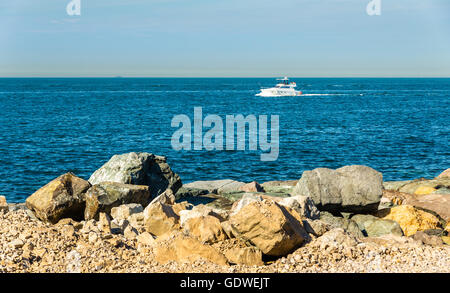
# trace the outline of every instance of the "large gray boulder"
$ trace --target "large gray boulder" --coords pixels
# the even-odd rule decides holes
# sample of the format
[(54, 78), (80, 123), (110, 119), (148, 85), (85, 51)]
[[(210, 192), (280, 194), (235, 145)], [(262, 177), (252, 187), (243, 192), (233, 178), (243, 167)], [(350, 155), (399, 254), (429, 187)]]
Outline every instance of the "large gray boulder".
[(293, 191), (293, 195), (302, 195), (310, 197), (319, 210), (328, 211), (334, 213), (340, 212), (359, 213), (368, 213), (376, 211), (382, 196), (383, 187), (382, 174), (367, 166), (355, 165), (343, 167), (335, 170), (326, 168), (318, 168), (311, 171), (305, 171), (295, 187)]
[(156, 197), (167, 189), (171, 189), (175, 194), (182, 185), (181, 179), (177, 174), (173, 172), (163, 156), (158, 156), (148, 153), (138, 153), (133, 152), (120, 155), (115, 155), (99, 169), (92, 174), (88, 181), (93, 185), (105, 182), (114, 182), (126, 184), (143, 185), (150, 186), (152, 198)]
[(149, 187), (145, 185), (137, 185), (125, 184), (114, 182), (102, 182), (104, 183), (97, 184), (88, 189), (85, 195), (86, 203), (86, 208), (84, 212), (84, 220), (97, 219), (100, 212), (103, 212), (110, 215), (112, 208), (122, 206), (120, 205), (135, 203), (143, 206), (147, 206), (151, 199), (151, 192)]

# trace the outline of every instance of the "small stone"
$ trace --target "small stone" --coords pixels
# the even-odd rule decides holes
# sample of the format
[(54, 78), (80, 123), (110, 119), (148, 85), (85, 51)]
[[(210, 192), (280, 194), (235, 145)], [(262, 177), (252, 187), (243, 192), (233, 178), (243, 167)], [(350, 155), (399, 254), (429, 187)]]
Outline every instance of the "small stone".
[(24, 242), (22, 240), (18, 239), (15, 239), (11, 241), (10, 244), (12, 246), (15, 248), (22, 248), (24, 246)]
[(114, 219), (114, 220), (111, 221), (111, 227), (112, 233), (116, 233), (123, 234), (125, 230), (130, 224), (128, 220), (120, 220), (118, 221)]
[(98, 238), (98, 237), (97, 233), (93, 232), (90, 232), (88, 238), (88, 239), (91, 244), (95, 244), (97, 242)]
[(97, 222), (94, 220), (90, 220), (85, 222), (84, 223), (83, 227), (80, 231), (81, 233), (86, 234), (91, 233), (89, 232), (94, 232), (98, 233), (99, 231), (98, 227), (97, 226)]
[(140, 213), (132, 214), (127, 220), (131, 226), (140, 231), (141, 230), (144, 228), (144, 213), (142, 212)]
[(101, 233), (106, 234), (111, 234), (111, 222), (109, 216), (105, 213), (100, 213), (99, 216), (99, 220), (97, 226)]
[(124, 232), (124, 236), (128, 239), (133, 240), (138, 236), (138, 234), (137, 230), (130, 225), (129, 225), (125, 228)]
[(67, 238), (71, 238), (74, 237), (75, 233), (75, 228), (71, 225), (64, 225), (61, 229), (62, 235)]
[(144, 245), (150, 246), (154, 244), (155, 242), (155, 240), (151, 234), (147, 232), (143, 232), (137, 236), (137, 240), (139, 244), (140, 243)]
[(132, 203), (130, 204), (126, 204), (118, 206), (120, 207), (115, 207), (111, 209), (111, 215), (113, 219), (120, 220), (128, 219), (131, 215), (143, 212), (143, 206), (139, 204)]
[(415, 240), (420, 241), (424, 244), (428, 245), (437, 246), (443, 245), (444, 243), (442, 238), (438, 236), (430, 235), (422, 231), (418, 231), (413, 237)]

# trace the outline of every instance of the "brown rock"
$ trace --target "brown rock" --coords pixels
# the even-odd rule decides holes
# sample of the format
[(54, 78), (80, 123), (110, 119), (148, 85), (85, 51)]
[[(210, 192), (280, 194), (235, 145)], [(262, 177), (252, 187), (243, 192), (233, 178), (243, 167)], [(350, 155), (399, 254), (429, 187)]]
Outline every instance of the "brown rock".
[(132, 214), (128, 219), (130, 225), (139, 231), (144, 230), (144, 213), (142, 212), (140, 213)]
[(272, 201), (265, 200), (260, 202), (253, 202), (245, 206), (237, 213), (230, 217), (230, 223), (239, 236), (245, 240), (249, 241), (259, 248), (265, 254), (273, 256), (283, 256), (290, 252), (301, 244), (304, 240), (303, 236), (306, 232), (300, 222), (286, 210), (286, 208)]
[(211, 246), (202, 243), (197, 239), (187, 236), (178, 233), (178, 234), (171, 235), (157, 240), (153, 250), (157, 262), (164, 264), (171, 261), (175, 261), (181, 263), (192, 263), (201, 259), (220, 265), (227, 265), (227, 260), (224, 255)]
[(166, 204), (171, 205), (175, 204), (175, 195), (171, 189), (166, 189), (165, 191), (152, 200), (150, 204), (153, 203), (159, 202), (163, 204)]
[(384, 198), (391, 202), (395, 205), (402, 205), (404, 200), (413, 195), (410, 194), (401, 192), (390, 190), (383, 190), (383, 195), (382, 199)]
[(84, 194), (90, 187), (90, 183), (78, 177), (71, 173), (65, 173), (39, 189), (26, 200), (26, 205), (40, 220), (53, 223), (57, 223), (61, 218), (72, 218), (76, 220), (81, 220), (83, 217), (83, 212), (85, 207)]
[(248, 183), (244, 185), (239, 188), (240, 191), (249, 192), (265, 192), (264, 188), (257, 182), (255, 181)]
[(144, 223), (146, 231), (156, 236), (159, 236), (179, 228), (179, 217), (175, 213), (170, 205), (162, 204), (158, 202), (150, 205), (144, 210)]
[(195, 218), (205, 216), (212, 216), (217, 218), (221, 221), (224, 221), (227, 215), (221, 215), (218, 210), (212, 208), (208, 206), (201, 204), (195, 206), (190, 210), (183, 210), (179, 212), (180, 218), (180, 224), (183, 225), (187, 220), (191, 218)]
[(225, 252), (225, 256), (228, 260), (230, 263), (237, 264), (252, 266), (260, 266), (264, 265), (263, 261), (262, 260), (262, 254), (260, 250), (255, 247), (251, 247), (239, 248), (238, 247), (229, 249)]
[(222, 223), (221, 221), (221, 226), (228, 238), (233, 239), (231, 238), (235, 238), (235, 236), (233, 232), (233, 229), (229, 221), (223, 221)]
[(84, 214), (86, 220), (98, 218), (98, 213), (103, 212), (110, 214), (112, 209), (121, 205), (134, 203), (146, 206), (149, 201), (151, 196), (149, 187), (142, 185), (135, 185), (112, 182), (105, 182), (92, 186), (86, 193), (86, 208)]
[(450, 236), (443, 236), (441, 237), (443, 242), (447, 245), (450, 245)]
[(414, 207), (426, 210), (436, 214), (447, 222), (450, 222), (450, 194), (427, 194), (425, 195), (416, 195), (407, 197), (403, 202), (403, 204), (410, 205), (414, 206)]
[(184, 223), (183, 227), (185, 232), (191, 236), (195, 237), (204, 243), (209, 243), (211, 244), (216, 242), (225, 240), (227, 238), (226, 234), (221, 225), (220, 221), (216, 217), (210, 216), (201, 216), (203, 217), (190, 218)]
[(139, 244), (140, 243), (144, 245), (150, 246), (154, 244), (155, 244), (155, 240), (151, 234), (147, 232), (143, 232), (137, 236), (137, 240)]
[(61, 229), (61, 233), (64, 237), (68, 238), (71, 238), (75, 236), (75, 228), (71, 225), (63, 225)]
[(106, 214), (104, 213), (100, 213), (99, 216), (99, 221), (97, 225), (98, 228), (100, 232), (101, 232), (104, 234), (111, 234), (111, 221), (110, 217)]
[(128, 219), (131, 215), (139, 213), (142, 213), (144, 209), (143, 209), (142, 205), (134, 203), (129, 203), (131, 204), (127, 204), (121, 205), (117, 207), (113, 207), (111, 210), (111, 215), (114, 219), (119, 220), (123, 220)]
[(440, 246), (444, 244), (444, 243), (441, 237), (437, 236), (429, 235), (426, 233), (422, 231), (418, 231), (417, 233), (412, 236), (416, 241), (421, 241), (423, 244), (435, 246)]
[(125, 228), (124, 233), (125, 238), (132, 240), (136, 239), (138, 236), (138, 231), (130, 225), (129, 225)]
[(186, 201), (182, 201), (184, 202), (174, 204), (172, 207), (175, 213), (179, 216), (180, 216), (180, 212), (184, 210), (187, 210), (192, 207), (192, 206), (193, 205)]

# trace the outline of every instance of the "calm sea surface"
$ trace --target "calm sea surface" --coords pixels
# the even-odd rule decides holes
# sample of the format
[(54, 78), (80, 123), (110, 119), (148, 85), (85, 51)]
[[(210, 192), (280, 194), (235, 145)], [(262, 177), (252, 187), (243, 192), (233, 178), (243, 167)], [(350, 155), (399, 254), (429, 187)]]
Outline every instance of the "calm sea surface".
[[(298, 179), (303, 171), (319, 167), (335, 168), (350, 164), (362, 164), (370, 166), (382, 172), (385, 180), (400, 180), (435, 176), (450, 166), (450, 79), (292, 79), (306, 95), (298, 97), (264, 98), (255, 96), (261, 86), (273, 87), (275, 80), (255, 78), (199, 79), (118, 78), (104, 79), (38, 79), (0, 79), (0, 193), (12, 202), (20, 202), (41, 186), (63, 173), (70, 171), (86, 179), (113, 155), (133, 151), (144, 151), (167, 156), (170, 165), (181, 177), (184, 182), (230, 178), (243, 181), (256, 180), (260, 182), (271, 180)], [(260, 162), (260, 151), (174, 151), (171, 146), (171, 138), (176, 128), (171, 127), (171, 117), (184, 113), (193, 119), (194, 107), (203, 107), (203, 115), (215, 114), (225, 119), (225, 115), (280, 115), (280, 151), (278, 160), (273, 162)]]

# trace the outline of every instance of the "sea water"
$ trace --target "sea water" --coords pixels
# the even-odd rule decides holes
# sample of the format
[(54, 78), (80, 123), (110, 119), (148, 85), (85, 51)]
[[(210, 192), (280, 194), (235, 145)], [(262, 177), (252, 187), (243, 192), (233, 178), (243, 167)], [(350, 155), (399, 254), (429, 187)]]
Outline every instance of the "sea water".
[[(336, 168), (351, 164), (363, 164), (382, 172), (385, 180), (404, 180), (422, 177), (433, 178), (450, 166), (450, 79), (376, 79), (338, 78), (292, 78), (304, 95), (296, 97), (256, 97), (260, 87), (272, 87), (276, 81), (271, 78), (37, 78), (24, 79), (6, 78), (0, 80), (0, 194), (5, 195), (10, 202), (22, 202), (37, 189), (63, 173), (70, 171), (86, 179), (113, 155), (135, 151), (149, 152), (167, 156), (171, 168), (180, 175), (183, 182), (198, 180), (233, 179), (243, 181), (258, 181), (299, 179), (303, 171), (321, 167)], [(170, 142), (175, 129), (171, 125), (172, 118), (177, 115), (194, 116), (194, 107), (202, 107), (204, 115), (279, 115), (279, 154), (276, 161), (260, 161), (261, 152), (253, 150), (174, 150)]]

